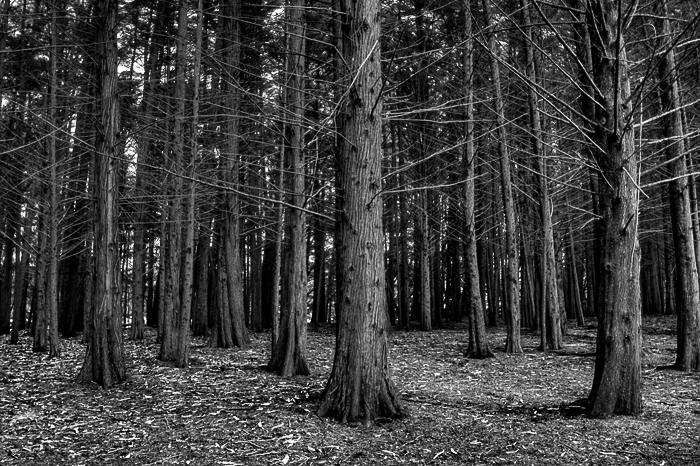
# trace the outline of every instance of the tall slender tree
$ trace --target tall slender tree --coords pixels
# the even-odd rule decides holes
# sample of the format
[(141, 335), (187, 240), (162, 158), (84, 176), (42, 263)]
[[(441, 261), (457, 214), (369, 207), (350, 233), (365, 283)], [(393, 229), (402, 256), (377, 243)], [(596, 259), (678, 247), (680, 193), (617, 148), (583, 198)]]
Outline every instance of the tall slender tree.
[[(537, 91), (538, 81), (534, 52), (532, 28), (530, 16), (530, 0), (521, 0), (523, 24), (524, 44), (526, 54), (526, 74), (528, 82), (528, 103), (530, 122), (530, 137), (532, 156), (537, 160), (541, 230), (541, 240), (543, 253), (542, 262), (542, 292), (540, 306), (540, 333), (546, 337), (546, 343), (551, 350), (559, 350), (562, 345), (562, 336), (559, 305), (559, 298), (552, 218), (552, 206), (549, 192), (546, 155), (544, 151), (544, 132), (542, 131), (540, 106)], [(543, 350), (547, 349), (542, 345)]]
[(225, 0), (223, 4), (223, 38), (225, 67), (223, 83), (224, 97), (227, 114), (225, 120), (225, 141), (221, 168), (223, 172), (223, 178), (227, 185), (222, 216), (222, 246), (223, 260), (220, 264), (220, 270), (226, 274), (225, 287), (227, 306), (223, 308), (223, 312), (228, 312), (232, 328), (233, 344), (240, 347), (248, 346), (249, 342), (248, 330), (245, 325), (245, 315), (243, 293), (242, 266), (240, 252), (240, 222), (241, 202), (237, 190), (239, 182), (240, 152), (240, 110), (241, 106), (240, 71), (241, 44), (240, 29), (241, 4), (239, 0)]
[(123, 354), (119, 292), (119, 250), (117, 229), (118, 207), (117, 199), (119, 190), (117, 180), (119, 158), (117, 158), (119, 122), (119, 103), (117, 89), (118, 70), (117, 35), (117, 22), (118, 0), (95, 0), (94, 13), (95, 40), (97, 53), (96, 82), (96, 94), (98, 114), (94, 158), (94, 180), (93, 187), (95, 195), (94, 255), (94, 279), (87, 348), (79, 379), (86, 382), (94, 382), (106, 388), (124, 380), (126, 375)]
[(494, 102), (496, 117), (496, 139), (500, 170), (501, 190), (505, 221), (505, 232), (506, 238), (505, 249), (505, 297), (507, 301), (505, 309), (507, 331), (505, 348), (507, 353), (522, 353), (520, 334), (520, 317), (519, 254), (515, 208), (511, 172), (511, 162), (508, 148), (504, 104), (502, 94), (499, 59), (495, 30), (496, 21), (491, 12), (490, 0), (482, 0), (487, 27), (491, 29), (488, 36), (488, 52), (490, 56), (491, 75), (495, 92)]
[(465, 103), (466, 107), (465, 124), (466, 142), (464, 146), (464, 163), (466, 168), (465, 193), (465, 222), (466, 228), (465, 237), (465, 261), (466, 287), (465, 294), (468, 306), (469, 328), (468, 356), (476, 358), (485, 358), (494, 356), (488, 345), (485, 325), (484, 310), (482, 304), (480, 277), (478, 262), (475, 213), (475, 189), (476, 177), (475, 173), (476, 155), (474, 144), (474, 95), (473, 91), (474, 75), (474, 46), (471, 4), (471, 0), (462, 0), (462, 8), (465, 21), (465, 45), (463, 62), (465, 85)]
[(306, 358), (307, 296), (307, 281), (306, 258), (307, 248), (305, 203), (305, 175), (303, 125), (304, 111), (305, 35), (305, 0), (289, 0), (286, 6), (287, 48), (286, 110), (289, 122), (285, 126), (284, 143), (286, 147), (289, 198), (287, 213), (287, 265), (284, 276), (278, 338), (274, 347), (268, 367), (283, 376), (302, 375), (310, 374)]
[(675, 278), (675, 285), (677, 312), (677, 349), (675, 367), (684, 371), (700, 371), (700, 285), (695, 254), (695, 249), (685, 145), (678, 80), (667, 2), (663, 0), (660, 4), (660, 14), (662, 45), (662, 53), (658, 68), (660, 95), (664, 118), (663, 129), (664, 136), (667, 140), (666, 157), (672, 168), (672, 177), (669, 183), (669, 196), (676, 271)]

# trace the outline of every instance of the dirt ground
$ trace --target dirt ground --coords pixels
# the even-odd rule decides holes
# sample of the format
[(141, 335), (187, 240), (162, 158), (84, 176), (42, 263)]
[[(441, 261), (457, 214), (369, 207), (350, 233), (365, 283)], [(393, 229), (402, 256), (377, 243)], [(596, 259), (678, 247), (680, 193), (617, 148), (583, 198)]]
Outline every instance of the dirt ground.
[(593, 374), (594, 329), (569, 327), (565, 351), (545, 355), (537, 351), (538, 336), (525, 332), (523, 338), (524, 354), (512, 356), (503, 354), (504, 330), (489, 329), (490, 341), (497, 357), (487, 360), (468, 360), (463, 356), (466, 334), (463, 328), (439, 330), (430, 333), (395, 331), (390, 336), (392, 375), (410, 415), (405, 419), (374, 426), (346, 426), (315, 416), (318, 399), (330, 371), (334, 339), (331, 328), (309, 332), (308, 348), (312, 376), (284, 379), (261, 369), (269, 354), (269, 334), (256, 334), (250, 348), (226, 350), (208, 348), (200, 338), (193, 341), (192, 366), (184, 371), (159, 363), (153, 331), (144, 342), (125, 341), (130, 381), (108, 391), (74, 382), (85, 350), (78, 339), (64, 340), (61, 360), (31, 353), (31, 338), (25, 334), (19, 345), (0, 342), (0, 464), (218, 464), (223, 465), (296, 464), (568, 464), (700, 465), (700, 375), (655, 368), (674, 361), (674, 319), (646, 317), (644, 328), (643, 374), (644, 411), (641, 416), (591, 420), (566, 407), (573, 401), (588, 396)]

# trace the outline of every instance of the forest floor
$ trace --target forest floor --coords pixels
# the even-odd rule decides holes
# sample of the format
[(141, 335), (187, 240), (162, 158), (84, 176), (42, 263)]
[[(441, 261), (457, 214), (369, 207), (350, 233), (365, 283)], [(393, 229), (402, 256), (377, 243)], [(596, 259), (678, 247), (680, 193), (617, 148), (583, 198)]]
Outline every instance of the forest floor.
[(269, 333), (255, 334), (250, 348), (227, 350), (208, 348), (200, 338), (193, 341), (192, 366), (184, 371), (158, 362), (154, 334), (141, 342), (125, 341), (130, 381), (109, 390), (74, 382), (85, 350), (79, 339), (64, 340), (60, 360), (32, 353), (30, 336), (24, 336), (19, 345), (9, 345), (4, 336), (0, 344), (0, 464), (241, 464), (534, 464), (587, 464), (700, 465), (700, 375), (655, 368), (675, 361), (674, 319), (652, 317), (645, 319), (643, 361), (644, 413), (637, 417), (620, 416), (599, 421), (574, 413), (566, 405), (587, 396), (593, 376), (595, 329), (569, 327), (565, 351), (546, 355), (537, 351), (538, 336), (523, 332), (524, 354), (510, 356), (503, 353), (504, 331), (489, 329), (491, 346), (497, 349), (495, 359), (469, 360), (464, 357), (465, 329), (441, 329), (430, 333), (395, 331), (390, 334), (392, 374), (410, 416), (381, 426), (348, 426), (315, 416), (319, 395), (330, 372), (334, 342), (332, 328), (309, 332), (308, 347), (312, 376), (283, 379), (261, 369), (268, 357)]

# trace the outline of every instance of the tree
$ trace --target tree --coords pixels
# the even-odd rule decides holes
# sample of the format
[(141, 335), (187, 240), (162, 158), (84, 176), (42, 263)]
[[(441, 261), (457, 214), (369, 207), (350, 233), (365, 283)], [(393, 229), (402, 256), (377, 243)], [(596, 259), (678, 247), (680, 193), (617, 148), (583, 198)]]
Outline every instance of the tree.
[(593, 384), (589, 398), (589, 413), (596, 418), (617, 414), (639, 414), (642, 408), (641, 389), (641, 313), (639, 280), (640, 258), (638, 235), (639, 192), (638, 188), (639, 156), (633, 148), (633, 132), (624, 126), (631, 111), (629, 72), (617, 2), (613, 0), (599, 0), (585, 2), (587, 25), (591, 42), (595, 106), (593, 116), (595, 148), (593, 152), (601, 180), (598, 184), (601, 221), (599, 244), (601, 249), (602, 275), (599, 279), (600, 304), (596, 348), (596, 359)]
[(62, 6), (56, 2), (51, 8), (51, 34), (50, 73), (48, 121), (51, 126), (48, 143), (48, 166), (50, 175), (48, 180), (49, 200), (46, 210), (46, 219), (48, 240), (46, 253), (48, 257), (48, 273), (46, 285), (46, 298), (45, 305), (47, 306), (49, 330), (49, 357), (60, 357), (60, 343), (58, 335), (58, 280), (59, 246), (59, 177), (57, 171), (57, 138), (58, 124), (57, 115), (58, 67), (57, 58), (60, 53), (58, 44), (57, 21), (57, 15), (61, 13)]
[(335, 418), (342, 422), (371, 422), (378, 418), (396, 418), (404, 412), (389, 373), (388, 355), (384, 261), (384, 239), (382, 231), (381, 169), (382, 113), (382, 76), (379, 45), (380, 17), (378, 0), (341, 0), (340, 5), (343, 55), (348, 68), (344, 80), (346, 87), (340, 111), (342, 141), (337, 156), (337, 192), (340, 215), (337, 250), (338, 258), (338, 323), (333, 368), (322, 397), (318, 414)]
[(488, 36), (488, 52), (490, 56), (490, 61), (492, 80), (495, 91), (495, 107), (497, 131), (497, 147), (500, 170), (501, 190), (505, 221), (506, 247), (505, 256), (505, 284), (507, 304), (505, 308), (507, 332), (505, 349), (507, 353), (518, 353), (522, 352), (520, 337), (520, 298), (519, 275), (519, 254), (515, 211), (511, 173), (511, 163), (508, 151), (505, 114), (501, 85), (499, 58), (496, 41), (495, 30), (496, 23), (493, 17), (489, 3), (493, 0), (482, 0), (487, 27), (492, 29)]
[(473, 62), (474, 40), (472, 34), (472, 23), (471, 0), (462, 0), (462, 7), (465, 20), (465, 27), (464, 72), (466, 97), (465, 133), (467, 139), (464, 148), (464, 163), (466, 168), (465, 195), (465, 215), (466, 223), (465, 241), (466, 297), (468, 306), (469, 328), (468, 356), (476, 358), (485, 358), (493, 356), (488, 344), (486, 332), (482, 302), (477, 247), (475, 213), (475, 186), (476, 178), (475, 174), (476, 156), (474, 145), (474, 102), (473, 87), (474, 69)]
[(274, 346), (268, 368), (284, 376), (309, 375), (309, 368), (306, 360), (307, 294), (307, 276), (306, 263), (307, 247), (305, 205), (305, 175), (303, 130), (302, 121), (304, 113), (305, 32), (305, 0), (289, 1), (285, 9), (287, 20), (287, 56), (286, 103), (289, 122), (285, 126), (284, 143), (288, 160), (287, 172), (288, 172), (290, 202), (287, 211), (287, 231), (288, 247), (286, 255), (287, 266), (282, 287), (282, 300), (280, 314), (279, 333)]
[(117, 155), (119, 123), (119, 103), (117, 91), (117, 22), (118, 0), (95, 0), (93, 17), (96, 34), (95, 40), (97, 57), (96, 78), (96, 95), (98, 114), (94, 158), (94, 176), (93, 189), (95, 194), (94, 255), (94, 279), (88, 342), (83, 365), (78, 376), (81, 381), (94, 382), (106, 388), (124, 380), (126, 375), (124, 366), (119, 293), (119, 253), (117, 229), (118, 207), (117, 201), (118, 193), (117, 175), (119, 159)]
[(225, 346), (235, 345), (241, 347), (246, 346), (249, 342), (248, 330), (245, 326), (241, 256), (240, 255), (240, 199), (236, 189), (239, 183), (240, 107), (241, 93), (239, 81), (240, 71), (240, 2), (236, 0), (225, 0), (223, 4), (223, 35), (225, 68), (223, 72), (225, 77), (222, 84), (227, 114), (225, 119), (224, 150), (222, 156), (224, 160), (220, 162), (223, 178), (228, 188), (224, 195), (224, 202), (221, 225), (222, 260), (219, 264), (220, 272), (225, 274), (225, 279), (222, 284), (226, 287), (222, 290), (226, 295), (226, 304), (220, 312), (227, 312), (229, 321), (232, 329), (232, 342), (226, 342)]
[(659, 88), (664, 119), (663, 130), (664, 136), (668, 141), (666, 147), (666, 157), (672, 168), (672, 177), (669, 183), (669, 196), (676, 271), (675, 278), (675, 285), (677, 312), (677, 349), (675, 367), (684, 371), (700, 371), (700, 284), (696, 262), (689, 187), (689, 178), (687, 170), (685, 144), (676, 66), (666, 0), (660, 6), (661, 13), (662, 53), (658, 66)]
[[(526, 69), (528, 93), (528, 101), (530, 125), (530, 137), (532, 154), (536, 159), (539, 182), (541, 233), (543, 255), (542, 260), (542, 293), (540, 307), (540, 328), (541, 336), (546, 338), (546, 343), (551, 350), (561, 350), (562, 342), (562, 335), (560, 317), (554, 238), (552, 222), (552, 207), (549, 193), (546, 156), (544, 152), (544, 133), (541, 126), (541, 116), (536, 87), (538, 83), (534, 54), (532, 28), (530, 16), (530, 0), (521, 0), (523, 23), (524, 45), (526, 53)], [(542, 339), (542, 350), (546, 351), (545, 342)]]

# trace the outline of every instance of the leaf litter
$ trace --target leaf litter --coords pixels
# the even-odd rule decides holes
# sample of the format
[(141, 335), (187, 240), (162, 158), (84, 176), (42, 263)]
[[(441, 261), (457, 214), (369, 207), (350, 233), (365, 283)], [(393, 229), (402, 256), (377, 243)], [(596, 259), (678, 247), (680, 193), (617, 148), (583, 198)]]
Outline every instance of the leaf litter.
[(210, 349), (202, 339), (193, 339), (191, 368), (183, 370), (158, 362), (154, 331), (142, 342), (125, 341), (128, 381), (110, 390), (74, 382), (85, 351), (79, 339), (63, 340), (62, 359), (52, 359), (31, 352), (31, 337), (25, 334), (18, 345), (10, 345), (6, 339), (0, 341), (0, 464), (216, 464), (221, 465), (390, 464), (700, 464), (700, 375), (656, 370), (657, 366), (673, 363), (675, 347), (674, 320), (664, 317), (645, 318), (643, 362), (644, 413), (637, 417), (622, 416), (604, 420), (587, 418), (568, 408), (571, 402), (587, 397), (593, 375), (594, 328), (569, 328), (564, 351), (546, 354), (536, 351), (540, 338), (524, 331), (522, 355), (507, 355), (502, 351), (503, 329), (489, 329), (489, 338), (497, 357), (483, 361), (464, 358), (466, 331), (461, 327), (425, 332), (394, 331), (390, 334), (392, 374), (410, 417), (372, 426), (344, 425), (316, 416), (316, 408), (331, 366), (334, 338), (331, 327), (309, 332), (307, 345), (311, 376), (282, 378), (263, 369), (269, 355), (269, 333), (254, 334), (251, 346), (245, 349)]

